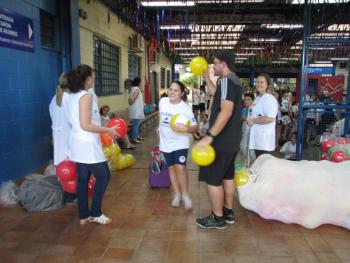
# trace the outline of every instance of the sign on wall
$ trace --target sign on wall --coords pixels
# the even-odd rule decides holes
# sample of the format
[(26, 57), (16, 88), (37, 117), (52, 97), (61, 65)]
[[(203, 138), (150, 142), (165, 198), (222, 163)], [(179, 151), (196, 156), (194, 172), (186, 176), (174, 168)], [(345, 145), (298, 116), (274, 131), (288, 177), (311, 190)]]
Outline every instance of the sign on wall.
[(15, 49), (21, 50), (29, 52), (34, 52), (34, 41), (33, 20), (29, 18), (4, 8), (0, 7), (0, 46)]

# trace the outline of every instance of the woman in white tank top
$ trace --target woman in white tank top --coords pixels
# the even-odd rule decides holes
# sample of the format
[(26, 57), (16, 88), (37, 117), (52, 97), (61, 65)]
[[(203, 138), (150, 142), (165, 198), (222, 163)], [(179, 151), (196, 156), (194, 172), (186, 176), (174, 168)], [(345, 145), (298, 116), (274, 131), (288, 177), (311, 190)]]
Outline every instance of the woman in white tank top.
[[(69, 121), (71, 125), (71, 131), (69, 141), (69, 159), (76, 162), (78, 176), (77, 189), (77, 195), (80, 224), (85, 224), (89, 222), (94, 222), (100, 224), (107, 224), (111, 222), (111, 219), (102, 214), (101, 210), (102, 200), (110, 178), (110, 173), (106, 159), (104, 155), (100, 139), (99, 133), (107, 132), (114, 138), (117, 134), (115, 127), (109, 128), (101, 126), (101, 121), (96, 99), (91, 92), (94, 82), (95, 77), (91, 67), (86, 65), (81, 65), (73, 69), (69, 74), (68, 81), (69, 89), (71, 93), (69, 100), (67, 109)], [(88, 194), (88, 181), (92, 173), (96, 180), (91, 208), (89, 210), (87, 192)]]

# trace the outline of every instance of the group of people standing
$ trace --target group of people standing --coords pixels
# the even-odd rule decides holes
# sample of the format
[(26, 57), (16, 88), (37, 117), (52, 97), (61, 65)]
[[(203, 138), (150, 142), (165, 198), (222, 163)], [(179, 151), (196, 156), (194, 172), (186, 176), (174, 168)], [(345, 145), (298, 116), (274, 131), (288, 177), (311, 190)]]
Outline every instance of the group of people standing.
[[(80, 223), (95, 222), (101, 224), (109, 224), (111, 220), (101, 212), (101, 204), (110, 176), (108, 165), (102, 150), (99, 133), (106, 132), (115, 138), (118, 134), (115, 127), (108, 128), (101, 125), (101, 118), (96, 96), (93, 91), (95, 77), (92, 68), (86, 65), (81, 65), (63, 75), (57, 92), (50, 105), (50, 111), (53, 123), (52, 127), (54, 140), (55, 158), (55, 165), (67, 158), (77, 163), (78, 183), (77, 194)], [(212, 213), (206, 217), (196, 219), (196, 223), (199, 227), (222, 229), (235, 222), (233, 203), (235, 189), (233, 181), (235, 170), (234, 164), (236, 156), (239, 150), (242, 134), (241, 119), (242, 86), (238, 77), (234, 72), (234, 53), (227, 51), (220, 51), (214, 56), (214, 74), (220, 77), (216, 84), (211, 81), (207, 72), (204, 76), (209, 92), (212, 96), (212, 100), (207, 130), (206, 134), (202, 134), (194, 147), (202, 148), (212, 145), (216, 152), (216, 160), (210, 165), (199, 169), (199, 180), (206, 183), (209, 197), (212, 207)], [(188, 193), (188, 176), (186, 166), (188, 151), (190, 143), (188, 134), (194, 134), (198, 132), (198, 127), (192, 108), (181, 99), (186, 95), (184, 84), (176, 80), (169, 87), (168, 96), (161, 99), (159, 103), (159, 111), (160, 117), (159, 126), (160, 148), (168, 165), (171, 182), (174, 192), (171, 205), (178, 208), (182, 202), (186, 209), (192, 209), (192, 201)], [(256, 85), (258, 96), (254, 99), (245, 124), (250, 127), (250, 137), (249, 148), (255, 150), (257, 156), (275, 149), (275, 125), (278, 108), (277, 102), (274, 96), (268, 93), (268, 89), (271, 84), (269, 76), (265, 74), (259, 74)], [(88, 180), (92, 173), (96, 179), (91, 210), (88, 206), (87, 193)], [(170, 127), (170, 119), (176, 114), (186, 115), (190, 124), (175, 124), (173, 128)], [(141, 91), (136, 86), (130, 92), (129, 101), (131, 105), (136, 101), (142, 101)], [(59, 143), (64, 139), (58, 137), (61, 130), (69, 130), (64, 140), (68, 140), (67, 148), (61, 150)], [(136, 108), (133, 120), (134, 126), (138, 128), (137, 121), (145, 117)], [(132, 138), (135, 142), (139, 140), (138, 133), (132, 132)], [(140, 102), (137, 107), (142, 107)]]

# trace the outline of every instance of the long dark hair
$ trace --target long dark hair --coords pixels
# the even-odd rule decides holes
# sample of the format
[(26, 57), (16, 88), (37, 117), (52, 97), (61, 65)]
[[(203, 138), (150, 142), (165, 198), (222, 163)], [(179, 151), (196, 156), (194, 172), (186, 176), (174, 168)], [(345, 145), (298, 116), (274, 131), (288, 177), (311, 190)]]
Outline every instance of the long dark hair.
[(182, 97), (181, 95), (182, 100), (187, 101), (187, 96), (186, 89), (187, 89), (185, 85), (180, 81), (179, 80), (175, 80), (172, 82), (176, 84), (180, 87), (181, 93), (183, 93)]
[(92, 75), (93, 71), (91, 67), (87, 65), (83, 64), (78, 66), (72, 70), (68, 73), (68, 85), (69, 89), (72, 93), (76, 93), (80, 91), (81, 90), (85, 90), (85, 82), (87, 78), (88, 77)]

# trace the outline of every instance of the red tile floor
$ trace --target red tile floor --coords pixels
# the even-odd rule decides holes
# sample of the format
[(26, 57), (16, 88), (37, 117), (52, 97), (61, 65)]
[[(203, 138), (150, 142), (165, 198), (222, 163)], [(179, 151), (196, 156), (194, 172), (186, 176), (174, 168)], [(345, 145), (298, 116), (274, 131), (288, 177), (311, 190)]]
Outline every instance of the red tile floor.
[(343, 228), (327, 225), (311, 230), (295, 225), (289, 225), (274, 221), (263, 220), (254, 213), (247, 211), (236, 204), (237, 223), (221, 231), (200, 229), (194, 224), (196, 217), (208, 215), (210, 209), (205, 186), (197, 181), (197, 168), (192, 162), (188, 164), (190, 179), (190, 193), (193, 199), (194, 209), (188, 213), (183, 208), (173, 209), (170, 205), (171, 192), (167, 189), (149, 189), (148, 184), (148, 166), (151, 147), (156, 144), (156, 135), (152, 132), (147, 134), (144, 143), (138, 146), (136, 151), (132, 151), (138, 162), (132, 169), (114, 172), (103, 202), (103, 212), (114, 220), (112, 224), (105, 226), (90, 224), (82, 227), (78, 224), (76, 203), (57, 211), (45, 213), (28, 213), (19, 207), (8, 208), (0, 207), (0, 262), (8, 263), (17, 262), (66, 262), (150, 262), (199, 263), (210, 262), (221, 263), (232, 262), (236, 263), (255, 262), (320, 262), (327, 263), (350, 262), (350, 232)]

